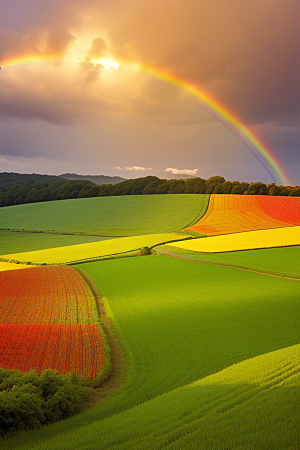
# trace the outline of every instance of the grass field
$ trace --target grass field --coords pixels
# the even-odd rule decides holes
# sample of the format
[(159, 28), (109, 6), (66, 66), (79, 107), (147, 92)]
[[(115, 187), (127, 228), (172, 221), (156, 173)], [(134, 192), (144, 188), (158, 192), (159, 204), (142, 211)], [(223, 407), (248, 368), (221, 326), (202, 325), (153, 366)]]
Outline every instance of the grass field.
[(300, 347), (291, 347), (299, 343), (300, 336), (299, 317), (299, 281), (285, 279), (223, 267), (212, 266), (158, 255), (97, 262), (80, 265), (94, 280), (104, 296), (108, 312), (114, 320), (116, 332), (120, 338), (127, 358), (126, 377), (121, 388), (92, 409), (78, 416), (33, 432), (18, 435), (5, 441), (5, 449), (127, 449), (159, 449), (163, 448), (216, 450), (261, 448), (270, 450), (295, 449), (299, 442), (299, 433), (296, 427), (299, 390), (294, 374)]
[(300, 278), (300, 246), (265, 249), (243, 251), (219, 253), (215, 254), (207, 254), (191, 251), (171, 245), (165, 245), (157, 248), (156, 251), (163, 254), (166, 253), (175, 256), (205, 262), (249, 269), (255, 271), (277, 274), (284, 276)]
[(32, 262), (38, 264), (44, 263), (51, 264), (62, 264), (70, 262), (100, 257), (111, 257), (116, 255), (133, 251), (137, 251), (144, 246), (151, 247), (158, 244), (174, 240), (186, 239), (188, 237), (173, 233), (165, 234), (153, 234), (138, 236), (119, 238), (89, 243), (36, 251), (30, 252), (18, 253), (2, 255), (2, 257), (9, 260), (26, 261)]
[(206, 211), (210, 195), (175, 194), (173, 195), (162, 195), (107, 197), (88, 198), (37, 203), (5, 207), (1, 209), (1, 229), (9, 229), (78, 233), (93, 235), (116, 236), (126, 236), (177, 231), (198, 221)]

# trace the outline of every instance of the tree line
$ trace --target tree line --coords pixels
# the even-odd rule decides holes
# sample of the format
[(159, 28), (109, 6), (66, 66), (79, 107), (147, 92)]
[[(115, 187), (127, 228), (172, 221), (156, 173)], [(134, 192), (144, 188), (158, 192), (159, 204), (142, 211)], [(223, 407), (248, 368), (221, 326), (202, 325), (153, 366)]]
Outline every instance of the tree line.
[(67, 180), (61, 179), (50, 182), (39, 182), (29, 185), (22, 185), (18, 184), (11, 187), (5, 191), (0, 192), (0, 207), (6, 206), (29, 203), (66, 199), (109, 196), (132, 195), (181, 194), (234, 194), (284, 196), (300, 196), (300, 186), (280, 186), (273, 183), (267, 185), (261, 182), (252, 182), (226, 181), (224, 177), (218, 176), (211, 177), (206, 180), (198, 177), (186, 179), (160, 179), (154, 176), (149, 176), (141, 178), (127, 180), (114, 185), (110, 184), (97, 185), (92, 182), (85, 180)]

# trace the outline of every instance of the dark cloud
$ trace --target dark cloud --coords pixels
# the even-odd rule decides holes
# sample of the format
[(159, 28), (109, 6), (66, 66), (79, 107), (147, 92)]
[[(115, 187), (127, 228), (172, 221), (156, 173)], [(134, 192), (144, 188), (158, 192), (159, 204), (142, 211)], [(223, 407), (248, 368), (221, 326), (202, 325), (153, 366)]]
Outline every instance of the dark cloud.
[[(91, 133), (86, 142), (93, 147), (98, 138), (97, 118), (106, 115), (109, 119), (106, 129), (105, 148), (107, 153), (119, 157), (110, 165), (124, 167), (130, 166), (157, 167), (154, 158), (161, 160), (160, 170), (166, 167), (199, 167), (199, 158), (203, 163), (203, 175), (215, 175), (209, 172), (218, 163), (218, 172), (227, 171), (227, 177), (239, 179), (233, 172), (252, 171), (251, 163), (244, 169), (244, 156), (236, 157), (240, 143), (228, 139), (230, 132), (222, 132), (215, 119), (181, 89), (156, 80), (144, 73), (132, 73), (124, 68), (107, 73), (103, 67), (91, 65), (91, 60), (103, 56), (115, 59), (123, 64), (140, 62), (144, 67), (154, 67), (178, 76), (202, 88), (254, 129), (277, 154), (293, 169), (293, 161), (299, 160), (299, 151), (300, 67), (300, 29), (298, 23), (300, 5), (298, 0), (142, 0), (0, 0), (0, 63), (4, 58), (30, 54), (69, 55), (83, 39), (84, 52), (78, 64), (63, 62), (47, 66), (31, 66), (1, 71), (1, 119), (19, 118), (33, 124), (37, 121), (50, 129), (55, 124), (64, 129), (90, 123)], [(66, 157), (73, 154), (71, 146), (63, 146)], [(232, 156), (231, 168), (226, 166)], [(37, 136), (41, 133), (37, 126)]]

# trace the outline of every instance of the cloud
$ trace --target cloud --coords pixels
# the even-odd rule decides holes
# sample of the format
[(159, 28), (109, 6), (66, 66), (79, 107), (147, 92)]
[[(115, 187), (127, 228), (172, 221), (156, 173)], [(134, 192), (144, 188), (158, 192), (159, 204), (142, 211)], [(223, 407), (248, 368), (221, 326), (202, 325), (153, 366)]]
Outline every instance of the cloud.
[(168, 168), (164, 170), (166, 172), (170, 172), (175, 175), (178, 174), (195, 175), (196, 175), (199, 169), (180, 169), (172, 168)]
[(148, 168), (137, 166), (128, 167), (122, 168), (118, 166), (116, 167), (115, 168), (115, 169), (123, 171), (139, 171), (152, 170), (152, 168)]

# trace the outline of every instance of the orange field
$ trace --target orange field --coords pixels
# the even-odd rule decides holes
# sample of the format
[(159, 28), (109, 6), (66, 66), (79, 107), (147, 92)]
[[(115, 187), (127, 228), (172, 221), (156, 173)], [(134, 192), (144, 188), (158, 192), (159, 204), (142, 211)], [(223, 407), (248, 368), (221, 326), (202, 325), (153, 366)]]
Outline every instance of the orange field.
[[(292, 198), (286, 198), (282, 203), (282, 197), (258, 196), (246, 195), (212, 194), (206, 214), (194, 225), (185, 229), (190, 230), (205, 234), (209, 236), (234, 233), (264, 229), (286, 227), (294, 225), (300, 225), (299, 214), (299, 203), (298, 199)], [(271, 213), (274, 208), (279, 210), (275, 213)]]
[(48, 266), (1, 272), (0, 277), (0, 367), (25, 371), (35, 368), (39, 374), (46, 369), (56, 369), (60, 375), (73, 372), (85, 377), (93, 378), (104, 368), (105, 358), (103, 340), (97, 323), (99, 319), (95, 300), (91, 291), (80, 274), (74, 268), (63, 266)]

